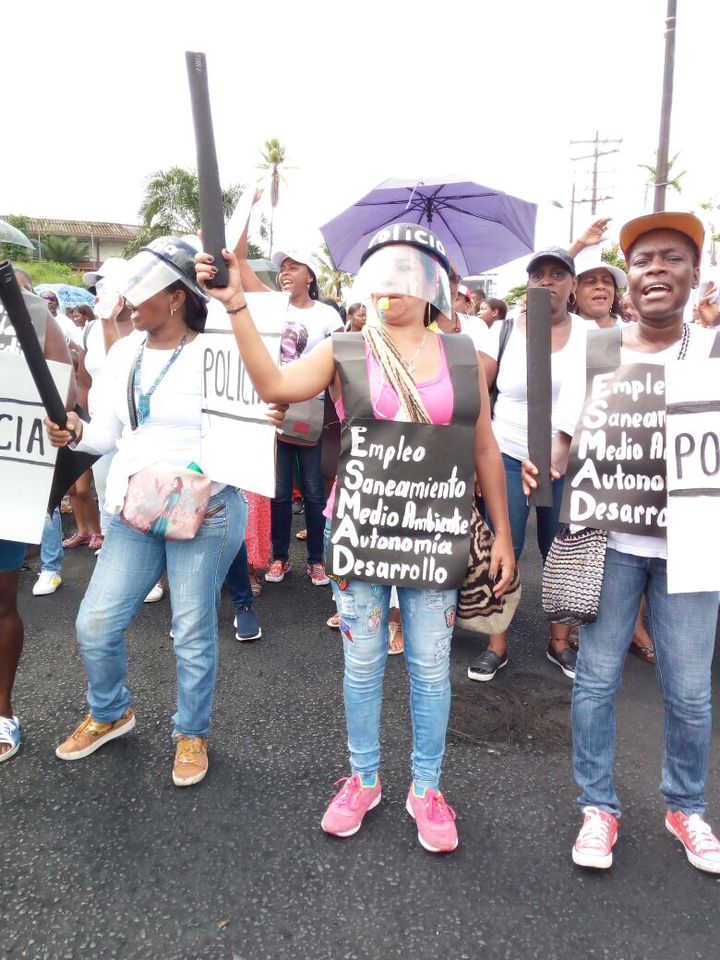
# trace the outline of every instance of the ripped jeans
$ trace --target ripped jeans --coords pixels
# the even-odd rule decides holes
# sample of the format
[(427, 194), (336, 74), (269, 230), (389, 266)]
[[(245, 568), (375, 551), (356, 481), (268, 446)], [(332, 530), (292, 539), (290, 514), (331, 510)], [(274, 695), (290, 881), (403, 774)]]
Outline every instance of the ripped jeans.
[[(399, 587), (398, 593), (403, 630), (404, 653), (410, 679), (410, 701), (413, 731), (412, 774), (417, 787), (438, 789), (451, 699), (449, 672), (450, 648), (455, 619), (457, 590), (437, 591)], [(371, 775), (378, 771), (380, 759), (379, 735), (383, 681), (388, 652), (388, 612), (392, 586), (356, 580), (343, 581), (344, 590), (332, 579), (333, 593), (339, 615), (345, 665), (343, 689), (352, 773)], [(328, 521), (325, 534), (326, 551), (330, 526)]]

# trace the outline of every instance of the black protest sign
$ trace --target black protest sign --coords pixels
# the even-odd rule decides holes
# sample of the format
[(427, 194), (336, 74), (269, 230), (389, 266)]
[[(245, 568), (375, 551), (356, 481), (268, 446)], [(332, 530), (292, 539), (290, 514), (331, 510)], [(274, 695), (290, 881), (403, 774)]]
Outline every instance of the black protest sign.
[(433, 425), (357, 418), (343, 430), (328, 561), (331, 574), (338, 579), (351, 578), (406, 587), (438, 590), (459, 588), (467, 571), (470, 537), (470, 519), (474, 482), (474, 424)]
[(609, 369), (589, 367), (584, 408), (572, 441), (560, 516), (562, 521), (611, 531), (664, 538), (667, 519), (665, 440), (665, 373), (663, 365), (638, 363)]

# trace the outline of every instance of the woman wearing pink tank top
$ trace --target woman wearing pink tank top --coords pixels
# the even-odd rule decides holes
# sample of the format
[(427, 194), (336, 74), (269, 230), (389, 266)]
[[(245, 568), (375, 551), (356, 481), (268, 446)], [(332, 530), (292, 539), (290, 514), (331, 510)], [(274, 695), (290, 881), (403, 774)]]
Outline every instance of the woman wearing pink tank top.
[[(456, 397), (441, 336), (427, 328), (436, 313), (450, 309), (447, 258), (435, 235), (414, 225), (396, 225), (371, 239), (355, 283), (365, 279), (369, 320), (363, 331), (370, 408), (375, 419), (448, 424), (463, 405), (462, 395)], [(424, 589), (398, 585), (410, 686), (413, 727), (412, 780), (405, 807), (416, 823), (420, 844), (432, 853), (454, 850), (458, 842), (454, 810), (444, 800), (439, 784), (450, 705), (449, 659), (458, 590)], [(358, 832), (366, 813), (381, 801), (379, 733), (384, 671), (388, 653), (387, 622), (391, 584), (335, 578), (332, 586), (339, 612), (345, 662), (344, 693), (351, 771), (323, 816), (322, 827), (328, 833), (343, 838)], [(341, 418), (351, 420), (359, 412), (345, 409), (333, 344), (326, 340), (293, 364), (278, 368), (263, 345), (249, 314), (235, 257), (224, 251), (229, 268), (229, 286), (207, 291), (224, 304), (230, 316), (243, 361), (260, 398), (285, 404), (309, 399), (329, 387)], [(480, 413), (475, 424), (474, 465), (497, 534), (490, 561), (496, 596), (501, 596), (512, 582), (515, 565), (509, 529), (504, 473), (500, 453), (491, 428), (485, 377), (479, 366)], [(198, 276), (203, 283), (215, 274), (209, 254), (198, 254)], [(332, 497), (325, 516), (332, 517)], [(468, 338), (468, 349), (476, 356)]]

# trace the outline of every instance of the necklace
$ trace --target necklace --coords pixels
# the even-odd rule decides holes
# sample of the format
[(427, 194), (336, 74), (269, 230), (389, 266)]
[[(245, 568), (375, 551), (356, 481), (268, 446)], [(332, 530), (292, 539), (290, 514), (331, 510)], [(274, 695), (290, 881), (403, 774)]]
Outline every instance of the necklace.
[(406, 359), (400, 355), (400, 359), (407, 372), (412, 376), (415, 368), (416, 362), (426, 342), (429, 330), (426, 326), (424, 335), (418, 348), (410, 359)]
[(147, 393), (143, 393), (141, 387), (141, 377), (142, 363), (145, 346), (145, 340), (141, 346), (135, 362), (134, 382), (133, 386), (138, 395), (137, 410), (137, 416), (138, 426), (143, 425), (150, 415), (150, 400), (155, 390), (179, 355), (188, 340), (189, 331), (186, 331), (170, 358), (158, 375)]

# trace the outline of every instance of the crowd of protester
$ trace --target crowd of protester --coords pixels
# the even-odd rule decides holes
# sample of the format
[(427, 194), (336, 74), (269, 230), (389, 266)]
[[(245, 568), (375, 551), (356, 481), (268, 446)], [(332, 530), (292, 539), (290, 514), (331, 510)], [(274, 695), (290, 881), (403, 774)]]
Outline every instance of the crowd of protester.
[[(77, 615), (77, 637), (88, 685), (86, 715), (55, 750), (61, 761), (81, 760), (136, 726), (126, 679), (125, 633), (143, 603), (161, 600), (168, 584), (177, 672), (177, 710), (171, 721), (175, 750), (171, 779), (182, 788), (205, 778), (218, 659), (218, 605), (224, 583), (235, 607), (235, 639), (244, 644), (264, 637), (253, 603), (264, 583), (279, 584), (291, 573), (290, 542), (294, 510), (303, 510), (307, 556), (303, 574), (317, 587), (331, 587), (337, 610), (328, 623), (343, 644), (349, 771), (322, 818), (322, 830), (339, 837), (353, 836), (381, 800), (379, 729), (387, 655), (404, 653), (410, 680), (413, 745), (411, 779), (406, 805), (425, 850), (447, 853), (458, 845), (456, 814), (439, 789), (450, 705), (450, 658), (458, 590), (431, 590), (331, 576), (326, 558), (335, 501), (334, 473), (322, 465), (328, 427), (352, 419), (354, 396), (346, 392), (336, 344), (340, 335), (364, 356), (374, 418), (451, 426), (458, 399), (453, 393), (455, 342), (476, 361), (479, 408), (474, 414), (476, 493), (494, 534), (492, 573), (498, 599), (509, 585), (524, 552), (528, 519), (534, 511), (537, 544), (543, 564), (561, 527), (560, 512), (569, 447), (583, 406), (588, 330), (620, 331), (623, 361), (661, 363), (676, 356), (708, 358), (719, 322), (715, 285), (703, 287), (690, 324), (684, 314), (700, 282), (701, 243), (690, 214), (674, 221), (646, 219), (620, 236), (626, 267), (600, 255), (609, 221), (595, 222), (569, 250), (555, 246), (536, 251), (527, 262), (527, 287), (549, 290), (551, 307), (552, 506), (531, 507), (529, 496), (538, 478), (528, 453), (527, 323), (524, 298), (508, 305), (468, 278), (438, 248), (420, 253), (441, 276), (450, 296), (443, 304), (400, 292), (383, 305), (377, 289), (346, 305), (320, 299), (318, 262), (309, 251), (276, 251), (279, 289), (290, 296), (278, 366), (267, 352), (253, 324), (245, 294), (269, 292), (247, 260), (247, 235), (226, 255), (230, 280), (225, 288), (208, 287), (217, 266), (188, 239), (156, 240), (128, 264), (113, 260), (86, 277), (97, 308), (79, 306), (63, 317), (56, 293), (42, 292), (49, 314), (44, 355), (75, 367), (65, 428), (46, 421), (51, 442), (99, 457), (66, 493), (76, 528), (63, 540), (60, 509), (47, 514), (33, 596), (42, 597), (60, 589), (63, 550), (88, 548), (96, 556), (92, 575)], [(571, 854), (576, 864), (599, 868), (610, 867), (621, 807), (613, 784), (614, 702), (628, 651), (658, 668), (666, 712), (662, 786), (669, 830), (681, 840), (693, 866), (720, 874), (720, 844), (704, 819), (710, 724), (710, 676), (718, 609), (717, 593), (669, 594), (664, 540), (610, 533), (598, 619), (578, 630), (560, 622), (539, 626), (538, 653), (573, 686), (574, 770), (583, 822)], [(178, 468), (173, 504), (183, 493), (183, 471), (201, 461), (203, 332), (210, 298), (218, 300), (229, 315), (243, 362), (277, 432), (276, 492), (270, 500), (209, 478), (209, 497), (196, 533), (187, 539), (164, 539), (172, 503), (154, 521), (154, 532), (140, 532), (121, 520), (120, 508), (132, 481), (159, 457)], [(20, 726), (10, 701), (22, 644), (22, 626), (16, 605), (23, 546), (0, 540), (0, 762), (10, 759), (20, 747)], [(512, 630), (488, 634), (487, 647), (467, 671), (470, 680), (488, 683), (511, 662)], [(393, 257), (404, 241), (381, 240), (369, 246), (353, 289), (360, 289), (369, 264)], [(302, 404), (317, 434), (293, 432), (294, 413)], [(18, 270), (19, 284), (31, 293), (30, 277)], [(648, 293), (652, 281), (666, 293)]]

